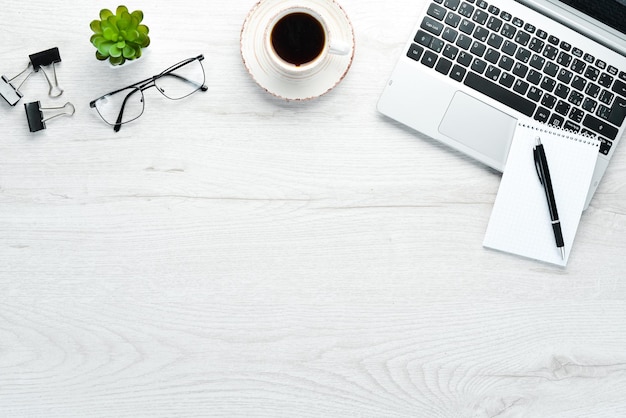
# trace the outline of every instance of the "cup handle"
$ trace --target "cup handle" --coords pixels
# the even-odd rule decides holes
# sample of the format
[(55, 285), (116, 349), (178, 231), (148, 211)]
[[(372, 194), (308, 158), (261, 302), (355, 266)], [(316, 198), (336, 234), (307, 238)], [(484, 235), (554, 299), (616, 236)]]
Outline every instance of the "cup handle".
[(340, 41), (332, 41), (329, 46), (329, 52), (330, 54), (339, 55), (346, 55), (350, 52), (351, 48), (351, 46), (347, 43)]

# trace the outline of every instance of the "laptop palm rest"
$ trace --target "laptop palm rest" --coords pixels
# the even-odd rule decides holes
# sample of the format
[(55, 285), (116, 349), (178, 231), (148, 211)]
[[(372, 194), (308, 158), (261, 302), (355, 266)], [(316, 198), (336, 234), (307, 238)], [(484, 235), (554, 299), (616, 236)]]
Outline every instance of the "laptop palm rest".
[(510, 144), (515, 130), (517, 119), (485, 103), (458, 90), (453, 97), (439, 127), (439, 132), (448, 137), (473, 150), (476, 158), (489, 165), (502, 171), (506, 161)]

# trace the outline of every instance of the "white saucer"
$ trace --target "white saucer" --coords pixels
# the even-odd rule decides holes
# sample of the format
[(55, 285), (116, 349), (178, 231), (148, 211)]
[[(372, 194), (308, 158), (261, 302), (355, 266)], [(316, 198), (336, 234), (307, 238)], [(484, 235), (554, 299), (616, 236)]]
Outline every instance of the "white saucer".
[[(355, 45), (353, 27), (345, 12), (335, 0), (261, 0), (252, 8), (243, 24), (240, 37), (242, 58), (246, 68), (258, 85), (270, 93), (280, 98), (291, 100), (305, 100), (314, 98), (324, 94), (330, 90), (343, 80), (353, 61)], [(350, 52), (345, 55), (334, 55), (330, 56), (324, 68), (306, 77), (290, 78), (276, 72), (266, 58), (262, 50), (266, 27), (277, 12), (285, 8), (302, 6), (307, 3), (314, 4), (326, 22), (330, 33), (350, 45)]]

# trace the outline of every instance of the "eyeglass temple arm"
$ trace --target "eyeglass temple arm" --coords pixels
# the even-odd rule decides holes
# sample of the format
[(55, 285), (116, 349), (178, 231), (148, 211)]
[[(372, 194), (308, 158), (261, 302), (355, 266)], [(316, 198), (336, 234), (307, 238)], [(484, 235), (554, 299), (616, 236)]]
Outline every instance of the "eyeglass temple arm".
[(137, 92), (141, 92), (142, 89), (136, 88), (138, 89), (133, 90), (125, 97), (123, 102), (122, 103), (118, 117), (114, 126), (114, 131), (118, 133), (121, 128), (122, 124), (122, 120), (125, 107), (126, 104), (131, 95), (135, 94)]

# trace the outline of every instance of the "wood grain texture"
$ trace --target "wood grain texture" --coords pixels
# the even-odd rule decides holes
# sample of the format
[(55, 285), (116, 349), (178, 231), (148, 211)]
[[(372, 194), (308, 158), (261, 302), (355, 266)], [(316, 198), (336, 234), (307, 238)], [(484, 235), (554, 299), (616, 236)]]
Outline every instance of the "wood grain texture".
[[(501, 175), (376, 113), (376, 103), (423, 2), (340, 1), (354, 24), (357, 46), (355, 61), (346, 79), (330, 93), (312, 102), (290, 103), (277, 100), (255, 85), (242, 64), (238, 49), (241, 24), (254, 1), (179, 2), (168, 4), (139, 0), (127, 6), (144, 11), (153, 42), (142, 61), (116, 70), (94, 60), (88, 25), (101, 8), (116, 6), (102, 1), (64, 3), (5, 1), (0, 19), (0, 73), (12, 76), (24, 68), (28, 54), (58, 45), (63, 59), (57, 74), (66, 94), (60, 99), (48, 99), (43, 77), (34, 77), (22, 88), (25, 100), (56, 104), (69, 100), (76, 105), (76, 116), (51, 121), (44, 132), (29, 134), (21, 103), (13, 109), (0, 102), (0, 416), (83, 416), (522, 417), (626, 417), (626, 150), (620, 146), (580, 226), (568, 267), (563, 269), (481, 248)], [(176, 103), (147, 91), (145, 115), (116, 134), (88, 106), (89, 101), (114, 88), (157, 73), (178, 60), (204, 52), (209, 90)]]

